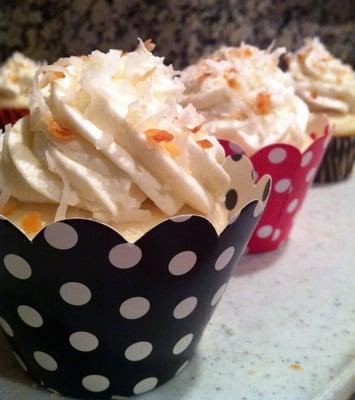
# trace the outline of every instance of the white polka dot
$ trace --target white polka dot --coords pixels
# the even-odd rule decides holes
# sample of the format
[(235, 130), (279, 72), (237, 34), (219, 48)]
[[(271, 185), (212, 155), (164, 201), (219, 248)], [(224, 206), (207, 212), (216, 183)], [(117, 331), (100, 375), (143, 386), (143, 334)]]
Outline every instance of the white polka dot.
[(293, 213), (297, 207), (299, 203), (299, 200), (296, 198), (294, 199), (288, 204), (287, 209), (286, 208), (287, 213)]
[(155, 377), (149, 377), (137, 383), (134, 387), (133, 392), (137, 395), (147, 392), (153, 389), (157, 386), (158, 382), (158, 379)]
[(258, 201), (254, 209), (253, 214), (256, 219), (263, 211), (264, 209), (262, 202)]
[(175, 375), (176, 376), (180, 374), (188, 365), (189, 364), (189, 360), (188, 360), (182, 364), (177, 371)]
[(124, 318), (129, 319), (137, 319), (142, 317), (146, 314), (147, 314), (150, 308), (150, 303), (146, 298), (142, 297), (133, 297), (129, 299), (128, 299), (121, 304), (120, 309), (120, 313)]
[(174, 355), (177, 355), (181, 353), (186, 350), (191, 343), (193, 339), (193, 335), (194, 334), (190, 333), (178, 340), (178, 342), (174, 345), (173, 352)]
[(60, 295), (64, 301), (71, 305), (78, 306), (84, 305), (88, 303), (92, 297), (90, 289), (82, 283), (74, 282), (69, 282), (65, 284), (60, 288)]
[(140, 248), (136, 245), (127, 243), (123, 243), (116, 246), (112, 248), (109, 254), (109, 259), (112, 265), (118, 268), (122, 269), (126, 269), (131, 268), (138, 264), (142, 257), (142, 252)]
[(171, 221), (178, 223), (181, 223), (186, 221), (190, 219), (191, 217), (191, 215), (188, 215), (184, 216), (180, 216), (171, 218)]
[(278, 164), (282, 162), (286, 159), (287, 155), (287, 153), (285, 149), (281, 148), (275, 148), (269, 152), (268, 157), (269, 161), (274, 164)]
[(6, 320), (1, 317), (0, 318), (0, 325), (1, 327), (8, 336), (13, 337), (14, 337), (14, 333), (12, 328), (11, 327), (7, 322)]
[(303, 155), (301, 162), (301, 167), (304, 167), (308, 165), (312, 159), (313, 157), (313, 153), (311, 150), (307, 152)]
[(142, 342), (137, 342), (131, 345), (127, 348), (125, 352), (125, 356), (128, 360), (133, 361), (140, 361), (144, 359), (150, 355), (153, 349), (153, 347), (151, 343), (144, 341), (140, 341)]
[(272, 241), (277, 241), (279, 238), (281, 234), (281, 230), (279, 229), (275, 229), (275, 230), (272, 237)]
[(14, 254), (9, 254), (5, 256), (3, 261), (5, 266), (9, 273), (15, 277), (16, 278), (24, 280), (29, 278), (32, 274), (32, 270), (30, 266), (26, 260), (19, 256)]
[(261, 227), (257, 230), (257, 237), (261, 238), (262, 239), (266, 238), (270, 236), (273, 230), (272, 226), (268, 225), (265, 225)]
[(174, 317), (177, 319), (182, 319), (186, 317), (191, 314), (194, 310), (198, 302), (197, 298), (193, 296), (186, 298), (180, 302), (178, 303), (173, 312)]
[(94, 392), (102, 392), (108, 389), (110, 385), (110, 381), (105, 377), (101, 375), (90, 375), (83, 378), (82, 383), (83, 387), (89, 391)]
[(197, 258), (196, 254), (194, 252), (190, 251), (184, 251), (182, 252), (181, 252), (176, 255), (170, 260), (168, 268), (171, 274), (179, 276), (184, 274), (190, 271), (194, 266), (196, 262)]
[(13, 353), (18, 363), (23, 370), (24, 372), (28, 372), (27, 366), (25, 364), (21, 358), (15, 353)]
[(236, 221), (240, 214), (240, 213), (241, 212), (237, 213), (230, 218), (232, 219), (230, 219), (228, 224), (231, 225)]
[(235, 250), (236, 249), (232, 246), (230, 246), (221, 253), (217, 260), (215, 264), (215, 268), (217, 271), (221, 270), (226, 267), (231, 260), (234, 254)]
[(17, 309), (18, 314), (22, 321), (28, 325), (34, 328), (38, 328), (42, 326), (43, 324), (43, 319), (40, 313), (33, 308), (29, 306), (25, 305), (20, 305)]
[(307, 183), (311, 182), (314, 178), (316, 174), (317, 170), (315, 167), (312, 167), (308, 172), (306, 176), (306, 179), (305, 179)]
[(41, 351), (37, 351), (34, 353), (34, 357), (36, 361), (42, 368), (47, 370), (50, 371), (54, 371), (58, 369), (58, 365), (55, 359), (51, 356)]
[(57, 249), (62, 250), (67, 250), (73, 248), (77, 244), (78, 240), (78, 235), (75, 229), (71, 226), (65, 223), (61, 222), (57, 222), (49, 226), (45, 229), (44, 234), (45, 239), (49, 245)]
[(125, 396), (117, 395), (113, 395), (111, 398), (111, 400), (128, 400), (129, 398)]
[(274, 190), (278, 193), (282, 193), (286, 191), (290, 188), (291, 184), (291, 180), (287, 178), (284, 178), (277, 181), (274, 187)]
[(213, 306), (217, 304), (221, 298), (227, 286), (227, 283), (224, 283), (217, 291), (213, 297), (211, 301), (211, 306)]
[(73, 348), (74, 348), (79, 351), (84, 352), (89, 352), (94, 350), (98, 347), (99, 343), (99, 341), (96, 336), (88, 332), (80, 331), (70, 334), (69, 341)]

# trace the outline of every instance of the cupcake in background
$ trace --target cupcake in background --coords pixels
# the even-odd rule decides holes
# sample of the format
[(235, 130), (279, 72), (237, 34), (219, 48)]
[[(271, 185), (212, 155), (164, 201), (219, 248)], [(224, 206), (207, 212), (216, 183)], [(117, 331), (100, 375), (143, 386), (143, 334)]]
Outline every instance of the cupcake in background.
[(333, 136), (316, 178), (316, 182), (329, 182), (342, 180), (350, 175), (355, 159), (355, 73), (351, 66), (343, 63), (329, 52), (319, 38), (306, 38), (303, 47), (289, 57), (289, 69), (295, 82), (298, 95), (306, 102), (313, 113), (325, 113), (334, 128)]
[(0, 66), (0, 129), (3, 129), (5, 125), (9, 123), (13, 124), (20, 118), (29, 113), (29, 102), (30, 90), (35, 73), (41, 64), (35, 62), (17, 51)]
[(242, 44), (239, 48), (223, 47), (211, 55), (200, 60), (197, 64), (187, 67), (181, 74), (186, 87), (184, 104), (192, 103), (207, 120), (202, 124), (209, 132), (222, 141), (227, 153), (244, 153), (251, 158), (254, 168), (259, 175), (270, 173), (273, 180), (273, 186), (267, 208), (249, 244), (249, 252), (257, 252), (275, 249), (287, 239), (294, 216), (300, 208), (308, 188), (314, 177), (327, 143), (327, 123), (324, 118), (314, 118), (307, 105), (296, 93), (294, 83), (290, 74), (282, 71), (279, 67), (279, 57), (287, 52), (284, 48), (261, 50), (253, 46)]

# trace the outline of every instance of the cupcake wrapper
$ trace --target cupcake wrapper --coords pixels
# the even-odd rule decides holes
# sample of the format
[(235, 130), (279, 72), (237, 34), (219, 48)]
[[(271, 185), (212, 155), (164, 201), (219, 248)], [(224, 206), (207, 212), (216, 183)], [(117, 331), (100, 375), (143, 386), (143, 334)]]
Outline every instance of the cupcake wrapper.
[(25, 116), (29, 113), (29, 110), (25, 108), (21, 109), (0, 109), (0, 129), (4, 129), (5, 125), (10, 124), (15, 124), (16, 121), (21, 118)]
[[(273, 185), (265, 211), (248, 244), (248, 253), (257, 253), (271, 251), (282, 245), (288, 238), (295, 216), (300, 209), (310, 186), (313, 181), (329, 141), (328, 121), (323, 117), (318, 117), (312, 125), (311, 135), (315, 138), (312, 144), (302, 153), (294, 146), (283, 144), (276, 144), (264, 147), (250, 158), (258, 177), (266, 173), (271, 174)], [(229, 155), (234, 152), (235, 146), (223, 140), (222, 144)]]
[[(246, 202), (240, 210), (237, 205), (244, 194), (238, 191), (245, 185), (246, 178), (251, 181), (251, 169), (245, 171), (245, 179), (238, 182), (240, 186), (234, 190), (235, 194), (233, 203), (226, 198), (227, 208), (238, 213), (219, 237), (209, 221), (199, 216), (182, 216), (161, 223), (146, 234), (134, 244), (128, 244), (116, 231), (105, 225), (90, 220), (74, 219), (49, 225), (31, 241), (5, 218), (0, 221), (0, 324), (20, 365), (37, 383), (49, 390), (65, 395), (87, 399), (106, 399), (143, 393), (171, 379), (185, 367), (195, 352), (200, 338), (226, 287), (235, 265), (242, 253), (251, 234), (261, 215), (261, 195), (269, 190), (271, 180), (263, 176), (263, 183), (251, 188), (257, 200)], [(237, 165), (241, 161), (239, 156), (233, 163)]]
[(315, 180), (316, 183), (324, 183), (335, 182), (343, 180), (350, 176), (355, 160), (355, 134), (354, 136), (344, 137), (333, 137), (330, 142), (324, 157), (321, 163), (317, 174)]

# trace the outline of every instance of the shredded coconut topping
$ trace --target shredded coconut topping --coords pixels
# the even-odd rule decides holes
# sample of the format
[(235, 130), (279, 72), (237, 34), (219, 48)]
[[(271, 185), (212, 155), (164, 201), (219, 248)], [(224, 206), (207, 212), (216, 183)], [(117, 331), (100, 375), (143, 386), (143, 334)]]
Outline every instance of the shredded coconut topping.
[(280, 142), (289, 143), (301, 148), (309, 139), (305, 133), (309, 115), (307, 107), (295, 93), (293, 82), (289, 74), (283, 72), (278, 66), (280, 56), (286, 52), (284, 48), (261, 50), (243, 43), (239, 48), (223, 47), (210, 56), (185, 69), (181, 75), (186, 87), (184, 104), (192, 103), (206, 117), (205, 125), (208, 130), (219, 138), (230, 140), (240, 145), (247, 154), (251, 154), (260, 148), (271, 143)]

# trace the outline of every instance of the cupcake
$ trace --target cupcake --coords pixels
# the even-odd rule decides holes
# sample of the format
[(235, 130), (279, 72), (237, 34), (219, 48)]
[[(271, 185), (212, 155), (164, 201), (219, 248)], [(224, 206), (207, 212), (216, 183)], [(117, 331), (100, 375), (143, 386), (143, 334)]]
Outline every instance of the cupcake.
[(254, 185), (251, 164), (246, 157), (227, 158), (217, 139), (200, 127), (204, 120), (192, 106), (183, 107), (181, 103), (184, 87), (171, 66), (165, 66), (162, 58), (152, 56), (150, 41), (129, 54), (114, 49), (105, 54), (97, 50), (87, 56), (64, 58), (39, 70), (33, 84), (29, 115), (7, 129), (1, 139), (0, 178), (2, 217), (0, 222), (0, 324), (20, 364), (36, 382), (50, 390), (75, 397), (108, 399), (144, 393), (169, 380), (184, 369), (193, 355), (203, 331), (226, 287), (229, 277), (265, 207), (270, 185), (269, 176), (264, 176)]
[(332, 182), (342, 180), (348, 177), (351, 173), (355, 157), (355, 73), (351, 66), (344, 64), (330, 53), (320, 41), (319, 38), (306, 38), (303, 47), (289, 58), (289, 69), (295, 81), (297, 93), (308, 105), (311, 111), (317, 114), (321, 113), (325, 114), (334, 126), (333, 136), (323, 161), (316, 177), (316, 182)]
[(40, 64), (35, 62), (18, 52), (15, 52), (4, 64), (0, 66), (0, 129), (3, 129), (7, 123), (13, 124), (20, 118), (28, 114), (29, 108), (29, 93), (34, 76)]
[(203, 127), (220, 140), (228, 153), (242, 152), (250, 157), (257, 173), (261, 175), (266, 171), (272, 175), (274, 185), (267, 208), (249, 244), (249, 252), (257, 252), (275, 249), (286, 240), (291, 227), (293, 217), (299, 209), (304, 198), (307, 189), (314, 177), (314, 173), (325, 150), (318, 140), (326, 140), (326, 121), (321, 118), (312, 118), (305, 102), (295, 93), (294, 84), (289, 74), (282, 71), (278, 66), (280, 56), (286, 52), (284, 48), (261, 50), (255, 47), (244, 44), (237, 48), (223, 47), (210, 56), (200, 60), (197, 64), (187, 67), (181, 74), (186, 87), (184, 103), (193, 105), (206, 118)]

